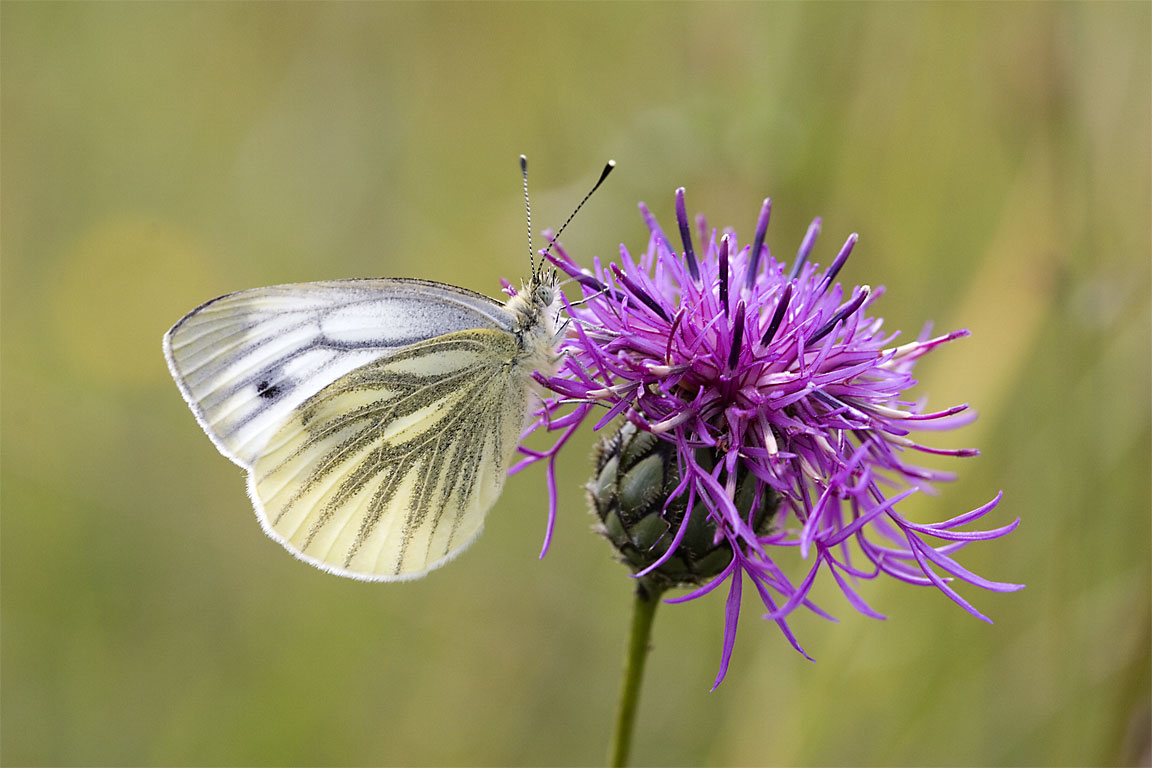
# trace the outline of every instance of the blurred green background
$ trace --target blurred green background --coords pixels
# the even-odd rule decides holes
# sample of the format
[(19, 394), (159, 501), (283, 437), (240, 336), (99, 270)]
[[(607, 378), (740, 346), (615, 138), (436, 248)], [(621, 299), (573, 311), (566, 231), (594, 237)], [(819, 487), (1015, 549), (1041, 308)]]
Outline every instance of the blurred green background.
[(354, 276), (420, 276), (497, 294), (499, 278), (523, 275), (525, 244), (517, 154), (532, 158), (535, 222), (557, 226), (611, 156), (620, 168), (563, 238), (582, 262), (647, 243), (635, 202), (645, 200), (671, 229), (673, 189), (687, 186), (689, 207), (750, 237), (761, 198), (776, 201), (769, 243), (787, 259), (814, 215), (825, 219), (814, 259), (826, 264), (850, 231), (862, 238), (841, 278), (889, 288), (876, 309), (893, 329), (971, 327), (974, 337), (934, 352), (919, 368), (933, 406), (971, 401), (981, 420), (932, 444), (981, 447), (982, 458), (932, 464), (961, 470), (961, 480), (906, 511), (921, 521), (945, 519), (1007, 492), (990, 524), (1024, 519), (1014, 535), (970, 548), (960, 560), (986, 577), (1029, 584), (1017, 595), (961, 591), (997, 623), (979, 623), (934, 590), (871, 581), (860, 588), (888, 622), (859, 617), (828, 582), (817, 593), (840, 625), (798, 613), (793, 626), (816, 664), (798, 656), (749, 601), (727, 682), (709, 694), (722, 642), (722, 596), (660, 609), (633, 754), (637, 764), (970, 765), (1148, 763), (1150, 579), (1150, 4), (1114, 4), (108, 4), (2, 3), (2, 754), (6, 765), (569, 765), (601, 762), (612, 718), (630, 605), (630, 581), (591, 529), (580, 489), (589, 469), (584, 435), (561, 465), (562, 509), (551, 553), (538, 562), (547, 506), (540, 468), (513, 479), (477, 545), (449, 567), (410, 584), (357, 584), (305, 567), (260, 533), (239, 473), (202, 435), (166, 372), (159, 338), (183, 313), (216, 294), (259, 285)]

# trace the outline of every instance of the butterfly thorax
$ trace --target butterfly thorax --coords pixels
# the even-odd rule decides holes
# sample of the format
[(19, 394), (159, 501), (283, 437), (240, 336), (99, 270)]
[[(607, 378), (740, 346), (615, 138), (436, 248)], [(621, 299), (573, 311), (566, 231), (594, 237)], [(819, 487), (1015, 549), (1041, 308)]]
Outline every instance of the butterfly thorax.
[(504, 306), (515, 318), (514, 332), (520, 344), (521, 353), (513, 363), (523, 368), (526, 374), (536, 371), (547, 377), (554, 373), (559, 359), (555, 347), (555, 322), (558, 294), (553, 285), (533, 277), (521, 292), (513, 294)]

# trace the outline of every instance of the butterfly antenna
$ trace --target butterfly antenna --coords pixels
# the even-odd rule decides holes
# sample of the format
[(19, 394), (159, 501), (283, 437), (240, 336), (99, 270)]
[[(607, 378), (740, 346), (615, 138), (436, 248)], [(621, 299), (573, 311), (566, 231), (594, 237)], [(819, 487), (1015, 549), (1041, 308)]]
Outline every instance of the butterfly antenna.
[(609, 160), (606, 164), (598, 180), (592, 188), (584, 197), (551, 239), (544, 252), (545, 258), (554, 244), (568, 225), (587, 201), (592, 196), (612, 171), (616, 165), (614, 160)]
[(531, 273), (534, 277), (536, 273), (534, 258), (534, 251), (532, 245), (532, 233), (530, 203), (528, 189), (527, 158), (522, 154), (519, 159), (522, 172), (524, 197), (525, 201), (527, 225), (528, 243)]

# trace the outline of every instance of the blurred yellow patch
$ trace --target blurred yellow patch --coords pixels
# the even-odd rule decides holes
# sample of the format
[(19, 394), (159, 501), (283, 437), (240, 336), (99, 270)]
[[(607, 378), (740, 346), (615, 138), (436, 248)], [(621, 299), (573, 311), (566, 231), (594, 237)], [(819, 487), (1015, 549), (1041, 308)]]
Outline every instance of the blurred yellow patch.
[(68, 364), (93, 381), (118, 386), (148, 383), (167, 375), (161, 349), (161, 336), (182, 314), (194, 307), (188, 296), (208, 297), (207, 268), (197, 244), (161, 221), (130, 218), (101, 222), (80, 237), (64, 258), (58, 284), (51, 295), (58, 347)]

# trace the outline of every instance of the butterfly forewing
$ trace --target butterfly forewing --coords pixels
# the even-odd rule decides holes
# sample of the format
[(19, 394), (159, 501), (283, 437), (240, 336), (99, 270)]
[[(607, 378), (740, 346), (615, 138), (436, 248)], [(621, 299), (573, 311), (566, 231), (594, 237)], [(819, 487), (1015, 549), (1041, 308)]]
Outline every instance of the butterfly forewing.
[(485, 296), (448, 285), (419, 280), (365, 279), (282, 285), (243, 291), (212, 300), (188, 314), (165, 335), (164, 348), (172, 373), (199, 422), (223, 454), (245, 467), (252, 463), (270, 438), (303, 402), (350, 371), (405, 347), (445, 333), (477, 328), (510, 331), (514, 320), (502, 305)]
[(328, 570), (369, 579), (413, 578), (453, 557), (479, 533), (485, 514), (498, 497), (523, 424), (529, 390), (524, 373), (510, 370), (521, 351), (516, 335), (505, 331), (478, 329), (448, 334), (406, 348), (350, 372), (304, 402), (252, 465), (249, 487), (267, 530), (298, 555)]

